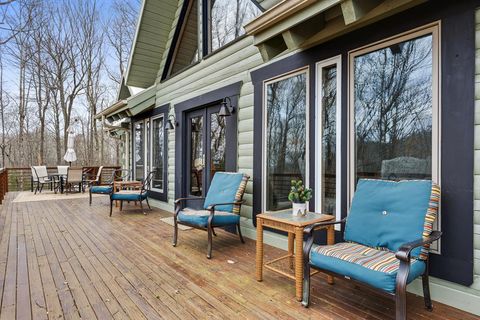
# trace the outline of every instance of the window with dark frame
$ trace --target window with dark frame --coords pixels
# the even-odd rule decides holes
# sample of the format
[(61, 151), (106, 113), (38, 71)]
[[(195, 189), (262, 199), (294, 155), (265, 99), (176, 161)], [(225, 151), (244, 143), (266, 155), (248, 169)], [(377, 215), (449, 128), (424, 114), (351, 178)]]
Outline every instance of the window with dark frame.
[(244, 34), (245, 34), (244, 25), (256, 17), (262, 12), (259, 6), (252, 0), (204, 0), (207, 10), (206, 29), (208, 30), (207, 35), (207, 42), (208, 53), (216, 50), (228, 44)]

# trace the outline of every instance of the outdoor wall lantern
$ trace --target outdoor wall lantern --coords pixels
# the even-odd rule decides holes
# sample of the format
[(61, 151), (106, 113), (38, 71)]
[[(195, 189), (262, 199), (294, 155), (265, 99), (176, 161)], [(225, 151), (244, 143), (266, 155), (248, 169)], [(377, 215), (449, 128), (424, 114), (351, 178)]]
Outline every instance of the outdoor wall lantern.
[(230, 97), (225, 97), (222, 101), (220, 110), (218, 114), (219, 116), (224, 117), (231, 116), (232, 112), (233, 114), (235, 110), (232, 104)]
[(176, 121), (175, 116), (172, 114), (170, 114), (164, 128), (166, 129), (164, 130), (172, 130), (178, 125)]

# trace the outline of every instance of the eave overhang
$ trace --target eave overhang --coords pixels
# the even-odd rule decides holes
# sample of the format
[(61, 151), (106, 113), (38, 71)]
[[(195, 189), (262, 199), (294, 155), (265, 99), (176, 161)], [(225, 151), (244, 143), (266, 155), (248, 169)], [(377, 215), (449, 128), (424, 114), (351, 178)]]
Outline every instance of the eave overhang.
[(163, 54), (166, 48), (172, 25), (178, 5), (178, 0), (143, 0), (130, 55), (125, 76), (125, 85), (142, 88), (146, 88), (151, 86), (155, 83)]
[(285, 0), (268, 10), (245, 26), (246, 33), (254, 37), (254, 44), (259, 50), (265, 62), (288, 52), (300, 49), (305, 49), (329, 40), (417, 5), (427, 0)]
[(99, 120), (102, 119), (106, 119), (110, 121), (111, 122), (121, 119), (120, 114), (126, 110), (127, 108), (127, 100), (123, 99), (118, 101), (109, 107), (103, 110), (95, 115), (95, 119)]

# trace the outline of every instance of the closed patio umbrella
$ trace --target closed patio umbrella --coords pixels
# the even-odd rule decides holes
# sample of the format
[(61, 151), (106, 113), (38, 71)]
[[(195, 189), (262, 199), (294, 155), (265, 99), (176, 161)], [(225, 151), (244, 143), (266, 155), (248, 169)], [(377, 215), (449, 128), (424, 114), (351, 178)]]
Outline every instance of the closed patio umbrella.
[[(67, 128), (68, 137), (67, 142), (67, 149), (63, 159), (69, 163), (71, 167), (71, 162), (77, 161), (77, 157), (74, 148), (75, 140), (75, 136), (76, 134), (74, 129), (72, 125)], [(75, 122), (77, 121), (76, 119)]]

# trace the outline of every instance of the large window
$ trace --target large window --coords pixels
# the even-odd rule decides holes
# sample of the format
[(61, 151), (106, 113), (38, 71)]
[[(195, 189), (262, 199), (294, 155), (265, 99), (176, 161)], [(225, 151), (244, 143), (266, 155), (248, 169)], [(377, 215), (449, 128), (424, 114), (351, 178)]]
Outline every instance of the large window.
[(162, 192), (164, 188), (164, 130), (164, 117), (160, 116), (152, 119), (152, 147), (151, 154), (152, 152), (151, 170), (154, 172), (152, 180), (152, 189)]
[(439, 183), (439, 128), (438, 73), (438, 27), (431, 27), (426, 29), (351, 53), (350, 58), (351, 86), (350, 99), (352, 135), (351, 182), (353, 187), (360, 178), (386, 179), (392, 180), (409, 179), (432, 179)]
[(265, 83), (264, 120), (264, 144), (263, 157), (265, 173), (263, 181), (264, 199), (264, 211), (274, 211), (290, 208), (291, 204), (288, 199), (288, 194), (290, 190), (290, 180), (295, 179), (302, 179), (308, 186), (307, 153), (308, 144), (307, 135), (307, 120), (308, 116), (307, 87), (307, 69), (270, 81)]
[(213, 51), (227, 44), (245, 33), (243, 26), (262, 12), (257, 5), (251, 0), (208, 0), (206, 1), (209, 5), (209, 19), (208, 28), (210, 32), (209, 45), (209, 52)]
[(170, 73), (173, 74), (177, 73), (198, 61), (199, 57), (199, 38), (198, 17), (199, 7), (198, 0), (191, 0), (188, 4), (187, 12), (178, 43), (175, 49), (175, 54), (173, 63), (171, 67)]

